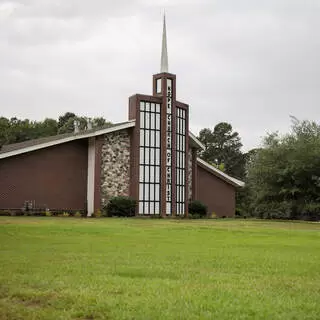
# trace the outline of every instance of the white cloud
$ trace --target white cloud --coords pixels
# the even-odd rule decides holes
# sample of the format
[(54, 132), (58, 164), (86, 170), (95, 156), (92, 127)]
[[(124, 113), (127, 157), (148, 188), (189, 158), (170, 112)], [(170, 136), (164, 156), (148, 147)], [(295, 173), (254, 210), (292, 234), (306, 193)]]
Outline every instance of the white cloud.
[(230, 122), (239, 132), (247, 149), (256, 146), (265, 132), (274, 130), (287, 131), (290, 124), (289, 115), (320, 121), (320, 91), (320, 65), (318, 61), (320, 50), (320, 6), (314, 1), (237, 1), (233, 0), (199, 1), (194, 0), (182, 1), (106, 1), (102, 0), (86, 1), (21, 0), (4, 2), (0, 0), (0, 115), (25, 117), (40, 119), (48, 116), (55, 117), (66, 111), (93, 116), (103, 116), (112, 121), (126, 120), (128, 96), (135, 93), (151, 93), (152, 74), (159, 72), (162, 17), (163, 8), (167, 8), (167, 24), (170, 71), (177, 74), (178, 98), (191, 105), (191, 129), (196, 132), (204, 127), (212, 127), (220, 121)]

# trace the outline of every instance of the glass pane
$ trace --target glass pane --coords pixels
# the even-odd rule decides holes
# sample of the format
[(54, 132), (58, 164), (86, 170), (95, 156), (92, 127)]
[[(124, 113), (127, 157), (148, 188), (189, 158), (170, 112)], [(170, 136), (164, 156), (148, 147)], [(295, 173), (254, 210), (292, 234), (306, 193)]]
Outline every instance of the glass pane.
[(140, 104), (140, 110), (145, 110), (145, 102), (141, 101)]
[(150, 150), (150, 164), (155, 164), (155, 150), (156, 149), (152, 148)]
[(140, 132), (140, 146), (143, 146), (144, 144), (144, 134), (145, 134), (143, 129), (141, 129)]
[(167, 215), (171, 215), (171, 203), (167, 203), (166, 206), (166, 213)]
[(146, 104), (145, 108), (148, 113), (150, 110), (150, 103), (148, 102), (146, 102)]
[(150, 121), (150, 127), (151, 129), (155, 129), (155, 115), (156, 114), (152, 113), (150, 115), (150, 119), (151, 123)]
[(153, 112), (155, 112), (155, 103), (151, 103), (150, 107), (150, 111)]
[(139, 200), (144, 200), (144, 196), (143, 185), (141, 182), (139, 185)]
[(155, 168), (156, 167), (150, 166), (149, 170), (150, 168), (150, 183), (154, 183), (155, 181), (155, 170), (154, 172)]
[(155, 181), (156, 183), (160, 183), (160, 167), (156, 167), (155, 170)]
[(143, 163), (147, 164), (151, 163), (148, 161), (150, 161), (149, 156), (149, 151), (150, 149), (149, 148), (145, 148), (145, 152), (144, 157), (145, 162)]
[(144, 166), (141, 166), (140, 164), (139, 169), (139, 180), (140, 182), (144, 182)]
[(156, 82), (156, 91), (157, 93), (161, 93), (162, 89), (161, 87), (162, 81), (161, 77), (160, 79), (157, 79)]
[(143, 214), (143, 202), (139, 202), (139, 214)]
[(160, 165), (160, 149), (155, 149), (155, 163), (156, 165)]
[(146, 202), (145, 205), (145, 214), (149, 214), (149, 203)]
[(156, 147), (160, 147), (160, 131), (156, 131)]
[(157, 202), (155, 204), (155, 214), (160, 214), (160, 204), (161, 203)]
[(150, 146), (153, 147), (155, 146), (155, 131), (150, 131)]
[(156, 129), (159, 130), (160, 130), (160, 114), (156, 114)]
[(150, 202), (149, 207), (149, 212), (150, 214), (154, 214), (154, 203), (152, 202)]
[(145, 146), (149, 146), (149, 130), (145, 130)]
[(148, 112), (144, 113), (146, 114), (145, 126), (148, 130), (150, 127), (150, 113)]
[(159, 201), (160, 199), (160, 186), (161, 185), (157, 184), (155, 186), (155, 201)]
[(145, 166), (145, 173), (144, 180), (145, 182), (149, 182), (149, 166)]
[(152, 184), (150, 184), (150, 201), (154, 201), (155, 200), (154, 197), (154, 185)]
[(144, 112), (140, 112), (140, 127), (143, 128), (144, 128), (145, 124), (144, 123)]

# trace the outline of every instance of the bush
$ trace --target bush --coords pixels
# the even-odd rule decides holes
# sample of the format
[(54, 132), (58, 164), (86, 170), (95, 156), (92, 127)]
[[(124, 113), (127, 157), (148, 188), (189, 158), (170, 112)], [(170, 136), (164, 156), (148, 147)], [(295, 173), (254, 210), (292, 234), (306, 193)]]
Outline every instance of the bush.
[(78, 210), (74, 215), (74, 217), (79, 218), (83, 217), (82, 216), (82, 215)]
[(11, 216), (11, 211), (9, 210), (0, 210), (0, 216)]
[(189, 214), (194, 218), (202, 218), (207, 216), (207, 206), (202, 203), (201, 201), (197, 200), (189, 202), (188, 211), (189, 209)]
[(101, 218), (102, 214), (101, 210), (99, 209), (95, 211), (91, 216), (91, 217), (96, 218)]
[(104, 216), (113, 217), (111, 216), (126, 217), (131, 217), (135, 215), (135, 211), (137, 204), (136, 200), (130, 197), (122, 196), (117, 196), (119, 197), (114, 197), (110, 199), (108, 203), (104, 208)]

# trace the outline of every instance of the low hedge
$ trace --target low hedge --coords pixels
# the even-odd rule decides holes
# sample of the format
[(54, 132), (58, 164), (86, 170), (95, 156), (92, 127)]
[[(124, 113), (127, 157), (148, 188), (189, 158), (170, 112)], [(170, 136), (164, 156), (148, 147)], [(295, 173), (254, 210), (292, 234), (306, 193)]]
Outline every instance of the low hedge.
[(196, 200), (189, 202), (188, 209), (190, 218), (196, 218), (194, 219), (207, 217), (207, 213), (208, 211), (207, 206), (200, 201), (199, 200)]
[(135, 216), (136, 207), (138, 202), (134, 199), (130, 197), (124, 196), (118, 196), (110, 199), (108, 203), (103, 209), (103, 215), (106, 216), (110, 217), (114, 216), (121, 217), (130, 217)]

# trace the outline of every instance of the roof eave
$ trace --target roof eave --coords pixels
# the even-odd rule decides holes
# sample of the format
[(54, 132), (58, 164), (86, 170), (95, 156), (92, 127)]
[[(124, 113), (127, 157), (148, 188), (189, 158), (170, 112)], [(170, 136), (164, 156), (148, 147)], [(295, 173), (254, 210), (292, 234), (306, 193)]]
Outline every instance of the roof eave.
[(197, 162), (201, 167), (210, 172), (221, 179), (235, 187), (241, 187), (241, 188), (245, 186), (245, 184), (244, 182), (230, 176), (218, 169), (211, 165), (205, 161), (199, 158), (197, 158)]
[(95, 131), (88, 133), (85, 132), (64, 138), (55, 140), (48, 142), (35, 145), (23, 148), (2, 153), (0, 153), (0, 159), (2, 159), (14, 156), (21, 154), (30, 152), (49, 147), (81, 139), (84, 139), (101, 135), (130, 128), (135, 126), (135, 120), (131, 120), (123, 124), (117, 126), (117, 125), (107, 128)]

